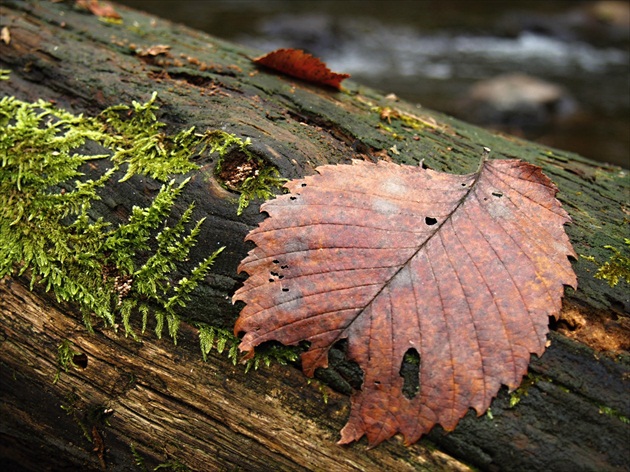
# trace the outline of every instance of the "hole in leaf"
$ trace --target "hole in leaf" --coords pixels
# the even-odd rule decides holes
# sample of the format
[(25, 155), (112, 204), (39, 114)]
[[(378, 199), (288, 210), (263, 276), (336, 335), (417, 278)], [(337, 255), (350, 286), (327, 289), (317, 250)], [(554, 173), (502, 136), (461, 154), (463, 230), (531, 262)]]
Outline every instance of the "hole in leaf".
[(305, 187), (308, 185), (306, 183), (302, 183), (301, 186), (301, 187)]
[(288, 292), (289, 290), (289, 288), (282, 288), (283, 293), (284, 292)]
[(496, 197), (500, 197), (499, 198), (503, 196), (503, 193), (499, 191), (494, 191), (496, 192), (492, 192), (492, 195)]
[(279, 275), (278, 277), (279, 279), (283, 279), (284, 277), (284, 275)]
[(290, 196), (290, 200), (296, 200), (297, 198), (298, 197), (292, 196)]
[(273, 278), (269, 278), (268, 281), (270, 282), (274, 282), (274, 279)]
[(283, 265), (282, 264), (281, 269), (288, 269), (289, 266), (287, 265)]
[(270, 274), (271, 276), (276, 277), (279, 275), (277, 272), (275, 272), (271, 271)]
[(425, 223), (430, 226), (437, 224), (437, 219), (436, 219), (432, 217), (426, 217), (425, 219)]
[(377, 380), (378, 381), (374, 381), (374, 385), (376, 386), (380, 386), (381, 384), (381, 382)]
[(411, 348), (406, 351), (401, 364), (400, 375), (403, 379), (403, 385), (402, 392), (405, 397), (411, 400), (416, 396), (419, 391), (420, 385), (419, 376), (421, 360), (419, 354), (416, 349)]
[(273, 260), (272, 263), (277, 264), (279, 264), (279, 261), (277, 260)]

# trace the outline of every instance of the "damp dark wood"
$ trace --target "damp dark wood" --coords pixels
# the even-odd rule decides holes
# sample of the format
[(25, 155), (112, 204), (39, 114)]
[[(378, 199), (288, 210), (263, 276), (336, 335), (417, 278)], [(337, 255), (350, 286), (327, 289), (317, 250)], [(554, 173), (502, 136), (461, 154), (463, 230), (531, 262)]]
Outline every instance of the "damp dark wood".
[[(411, 448), (394, 439), (368, 451), (363, 442), (346, 447), (334, 445), (348, 414), (350, 386), (360, 384), (359, 373), (343, 361), (341, 350), (332, 354), (331, 368), (319, 374), (320, 383), (308, 383), (297, 365), (276, 365), (247, 373), (214, 350), (203, 363), (195, 330), (184, 322), (178, 344), (146, 334), (139, 343), (107, 329), (89, 335), (72, 306), (57, 305), (52, 295), (30, 290), (24, 279), (10, 278), (0, 281), (0, 463), (11, 470), (135, 470), (143, 460), (146, 467), (185, 465), (193, 470), (468, 470), (469, 466), (484, 470), (629, 471), (628, 449), (630, 408), (627, 400), (629, 376), (626, 286), (612, 287), (593, 277), (596, 267), (582, 258), (574, 263), (581, 288), (566, 295), (564, 312), (577, 313), (617, 338), (617, 352), (601, 352), (570, 333), (576, 327), (567, 322), (550, 335), (551, 345), (542, 358), (532, 360), (529, 377), (515, 395), (503, 390), (483, 418), (470, 413), (451, 434), (437, 429)], [(70, 3), (5, 1), (0, 8), (0, 26), (8, 26), (12, 40), (0, 43), (0, 68), (11, 70), (10, 80), (0, 82), (0, 93), (24, 100), (46, 99), (77, 113), (95, 114), (112, 105), (146, 100), (157, 90), (160, 117), (173, 133), (193, 125), (202, 131), (219, 129), (251, 140), (252, 151), (288, 179), (311, 173), (316, 165), (383, 158), (453, 172), (470, 172), (476, 168), (485, 145), (497, 158), (519, 157), (541, 166), (560, 188), (559, 196), (575, 221), (568, 231), (577, 253), (595, 254), (601, 262), (610, 256), (604, 245), (619, 247), (627, 228), (627, 174), (620, 169), (514, 138), (499, 136), (441, 114), (387, 96), (348, 80), (340, 93), (256, 68), (249, 59), (261, 53), (116, 5), (122, 24), (107, 23)], [(201, 155), (182, 204), (195, 200), (197, 216), (207, 216), (200, 248), (227, 247), (185, 314), (189, 321), (202, 321), (229, 328), (238, 315), (229, 298), (243, 280), (235, 268), (250, 248), (241, 241), (261, 219), (256, 201), (237, 217), (237, 194), (219, 185), (214, 168), (217, 156)], [(133, 205), (145, 205), (158, 186), (149, 179), (134, 179), (106, 190), (99, 212), (111, 222), (127, 216)], [(55, 384), (57, 347), (66, 338), (82, 353), (78, 369), (62, 374)], [(143, 55), (138, 51), (160, 44), (171, 46), (166, 55)]]

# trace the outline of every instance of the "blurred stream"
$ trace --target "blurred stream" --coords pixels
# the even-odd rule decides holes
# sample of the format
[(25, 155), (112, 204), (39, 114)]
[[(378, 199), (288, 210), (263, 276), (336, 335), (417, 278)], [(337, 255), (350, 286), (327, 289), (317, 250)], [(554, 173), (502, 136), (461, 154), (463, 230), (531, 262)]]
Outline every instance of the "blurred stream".
[[(323, 59), (333, 71), (351, 73), (353, 80), (414, 103), (555, 147), (572, 151), (593, 159), (630, 168), (630, 3), (626, 1), (534, 1), (402, 0), (342, 1), (320, 0), (221, 0), (203, 1), (123, 0), (119, 2), (204, 31), (210, 34), (268, 52), (279, 47), (302, 48)], [(495, 122), (470, 99), (470, 87), (482, 80), (512, 72), (520, 72), (557, 85), (562, 92), (562, 100), (543, 106), (535, 123), (512, 116)]]

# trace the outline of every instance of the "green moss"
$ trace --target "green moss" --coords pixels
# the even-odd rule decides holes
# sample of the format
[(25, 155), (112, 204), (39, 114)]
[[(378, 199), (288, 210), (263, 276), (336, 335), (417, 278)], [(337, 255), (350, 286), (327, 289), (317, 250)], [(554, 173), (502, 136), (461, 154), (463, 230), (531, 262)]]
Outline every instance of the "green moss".
[(310, 385), (314, 385), (318, 390), (322, 396), (324, 403), (327, 404), (329, 399), (328, 394), (328, 387), (317, 380), (312, 378), (307, 378), (307, 384)]
[[(240, 339), (228, 330), (211, 326), (206, 324), (197, 323), (196, 326), (199, 330), (199, 339), (203, 360), (207, 362), (207, 356), (213, 348), (220, 354), (227, 350), (228, 357), (236, 365), (238, 359)], [(270, 344), (261, 346), (257, 348), (253, 357), (245, 361), (245, 371), (246, 373), (252, 369), (257, 370), (262, 366), (269, 367), (273, 361), (283, 365), (297, 361), (299, 357), (298, 348), (276, 344)]]
[(116, 18), (105, 16), (99, 16), (98, 19), (101, 22), (113, 25), (122, 25), (124, 21), (120, 18)]
[(246, 361), (246, 366), (245, 371), (246, 373), (252, 369), (257, 370), (262, 366), (269, 367), (273, 361), (282, 365), (286, 365), (297, 361), (299, 357), (299, 350), (295, 347), (280, 345), (282, 344), (271, 344), (257, 347), (254, 356)]
[[(219, 153), (220, 157), (223, 158), (233, 147), (237, 147), (241, 151), (251, 157), (253, 157), (247, 148), (251, 143), (250, 137), (243, 140), (232, 134), (218, 130), (214, 130), (207, 133), (210, 140), (211, 146), (210, 152), (214, 153), (215, 152)], [(220, 159), (216, 169), (220, 170), (222, 160)]]
[(158, 465), (153, 469), (154, 471), (163, 470), (168, 470), (176, 472), (188, 472), (192, 470), (187, 466), (176, 459), (172, 459)]
[(266, 200), (274, 197), (277, 190), (282, 188), (287, 179), (281, 177), (278, 171), (275, 167), (267, 166), (257, 170), (252, 176), (248, 176), (243, 182), (240, 187), (241, 194), (239, 198), (239, 205), (237, 211), (237, 215), (241, 215), (243, 211), (249, 204), (254, 199)]
[[(608, 261), (602, 264), (594, 276), (596, 278), (607, 281), (610, 286), (614, 287), (618, 284), (620, 280), (625, 280), (626, 283), (630, 283), (630, 257), (622, 254), (620, 250), (607, 244), (604, 248), (613, 252)], [(596, 260), (593, 256), (589, 256), (581, 255), (582, 258), (591, 262), (598, 264)], [(625, 237), (624, 242), (626, 247), (630, 246), (630, 239)]]
[(67, 373), (71, 368), (78, 368), (74, 361), (75, 356), (80, 355), (80, 352), (74, 350), (73, 345), (68, 339), (64, 339), (58, 347), (57, 361), (58, 367), (57, 372), (54, 378), (53, 383), (54, 384), (58, 382), (60, 378), (62, 371)]
[(65, 399), (67, 403), (60, 406), (62, 410), (64, 410), (69, 417), (70, 415), (80, 429), (84, 437), (88, 443), (94, 443), (90, 432), (88, 423), (84, 421), (83, 414), (79, 407), (81, 400), (79, 396), (73, 392), (68, 394)]
[[(385, 107), (371, 107), (371, 111), (378, 113), (381, 120), (386, 121), (390, 124), (398, 122), (404, 127), (416, 130), (420, 130), (428, 128), (435, 129), (439, 127), (433, 119), (425, 119), (416, 115), (395, 109), (387, 106)], [(380, 124), (382, 128), (389, 131), (393, 131), (390, 127), (384, 126), (381, 122)]]
[(225, 188), (240, 193), (238, 204), (237, 215), (241, 215), (253, 199), (265, 200), (274, 197), (287, 180), (281, 176), (277, 168), (267, 163), (252, 152), (249, 148), (250, 142), (249, 138), (242, 140), (236, 136), (219, 130), (211, 132), (207, 135), (211, 142), (210, 152), (215, 152), (219, 154), (219, 159), (215, 169), (215, 173), (219, 180)]
[(147, 469), (144, 458), (142, 457), (135, 447), (136, 446), (132, 443), (129, 444), (132, 455), (134, 459), (134, 465), (143, 471), (146, 471)]
[[(620, 280), (625, 280), (626, 284), (630, 282), (630, 257), (621, 254), (620, 250), (608, 245), (603, 247), (613, 252), (608, 261), (603, 264), (595, 275), (595, 277), (607, 281), (610, 286), (613, 287), (617, 285)], [(630, 246), (630, 239), (626, 238), (624, 241), (626, 246)]]
[(610, 407), (604, 406), (599, 406), (599, 413), (619, 419), (622, 422), (626, 424), (630, 424), (630, 419), (620, 413), (615, 409)]
[(154, 93), (149, 101), (145, 103), (132, 102), (132, 106), (120, 105), (108, 108), (99, 117), (107, 126), (107, 138), (105, 142), (106, 146), (116, 150), (111, 158), (113, 162), (119, 165), (124, 163), (128, 164), (127, 172), (122, 181), (126, 180), (134, 175), (141, 174), (148, 175), (158, 180), (166, 181), (173, 174), (182, 174), (198, 168), (189, 159), (190, 155), (202, 153), (208, 144), (207, 140), (201, 135), (194, 133), (194, 126), (173, 136), (167, 135), (161, 131), (165, 124), (157, 120), (154, 112), (159, 108), (155, 103), (158, 94)]
[(239, 339), (226, 329), (219, 328), (204, 324), (199, 323), (195, 325), (199, 328), (199, 336), (200, 344), (203, 360), (207, 362), (207, 354), (214, 348), (219, 354), (223, 353), (226, 347), (228, 347), (228, 358), (232, 360), (233, 364), (236, 364), (238, 357), (238, 347)]
[[(0, 100), (0, 276), (15, 275), (29, 277), (32, 289), (36, 284), (53, 293), (58, 300), (73, 303), (81, 310), (85, 324), (90, 330), (95, 319), (115, 329), (121, 324), (126, 335), (139, 339), (131, 323), (134, 316), (141, 316), (141, 332), (145, 333), (150, 317), (154, 320), (156, 336), (161, 337), (165, 328), (175, 343), (180, 320), (178, 309), (185, 306), (223, 248), (213, 251), (185, 276), (175, 278), (197, 241), (204, 219), (192, 222), (193, 203), (173, 223), (172, 210), (189, 180), (177, 182), (170, 176), (188, 172), (197, 168), (188, 158), (206, 150), (220, 154), (219, 170), (236, 151), (258, 170), (240, 181), (239, 215), (253, 198), (269, 198), (284, 181), (275, 167), (267, 166), (248, 149), (249, 141), (221, 131), (197, 134), (192, 127), (173, 136), (164, 133), (165, 125), (156, 118), (156, 97), (154, 93), (148, 102), (114, 106), (93, 117), (72, 114), (42, 100), (30, 104), (8, 96)], [(148, 207), (133, 207), (128, 220), (116, 226), (91, 216), (91, 205), (99, 199), (99, 191), (122, 169), (124, 181), (136, 175), (147, 175), (165, 182)], [(237, 361), (239, 339), (226, 329), (197, 324), (203, 359), (214, 347), (220, 354), (226, 350), (233, 363)], [(255, 356), (246, 362), (246, 371), (275, 361), (282, 364), (297, 361), (298, 353), (294, 348), (274, 345), (257, 349)], [(72, 367), (76, 353), (68, 341), (59, 347), (59, 374)], [(88, 163), (107, 160), (106, 170), (96, 179), (85, 179), (83, 169)], [(102, 154), (86, 152), (90, 144), (98, 146)]]
[(509, 408), (514, 408), (521, 401), (522, 397), (527, 396), (529, 389), (539, 381), (551, 381), (543, 376), (528, 373), (521, 383), (519, 387), (510, 394)]
[[(514, 407), (520, 402), (522, 394), (520, 391), (519, 393), (517, 388), (517, 391), (513, 392), (510, 396), (509, 408), (513, 408)], [(524, 395), (527, 395), (526, 391)]]
[(391, 127), (386, 125), (382, 123), (378, 123), (378, 128), (383, 130), (389, 133), (393, 133), (394, 132), (392, 128)]
[[(194, 135), (192, 128), (171, 137), (162, 132), (163, 124), (156, 119), (155, 93), (147, 103), (113, 107), (96, 117), (74, 115), (43, 101), (28, 103), (6, 96), (0, 102), (0, 276), (17, 275), (30, 278), (31, 288), (36, 284), (54, 292), (58, 300), (74, 303), (79, 307), (89, 329), (94, 317), (115, 328), (120, 319), (127, 334), (135, 337), (130, 320), (133, 313), (141, 313), (145, 330), (149, 313), (155, 316), (157, 336), (161, 336), (164, 325), (175, 340), (179, 321), (175, 308), (186, 305), (191, 293), (208, 272), (222, 248), (209, 255), (186, 276), (174, 280), (173, 275), (195, 245), (203, 219), (191, 224), (193, 205), (189, 206), (172, 228), (166, 225), (176, 200), (188, 181), (177, 183), (169, 176), (184, 173), (197, 167), (188, 160), (191, 154), (206, 148), (208, 141), (205, 136)], [(118, 170), (126, 171), (122, 180), (138, 175), (148, 175), (165, 182), (151, 204), (144, 208), (134, 207), (128, 221), (115, 226), (90, 216), (91, 204), (100, 198), (98, 192)], [(109, 167), (96, 179), (81, 180), (84, 166), (94, 160), (108, 160)], [(99, 154), (85, 152), (89, 144), (98, 145), (105, 153)]]

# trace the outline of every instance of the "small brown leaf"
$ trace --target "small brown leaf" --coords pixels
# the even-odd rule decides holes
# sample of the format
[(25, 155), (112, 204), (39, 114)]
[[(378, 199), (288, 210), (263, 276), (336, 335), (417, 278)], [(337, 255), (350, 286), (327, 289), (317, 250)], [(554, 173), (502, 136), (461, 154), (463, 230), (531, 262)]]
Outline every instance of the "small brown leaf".
[(80, 7), (88, 10), (94, 15), (102, 18), (106, 18), (110, 19), (117, 20), (121, 19), (121, 17), (111, 4), (104, 2), (100, 2), (97, 0), (76, 0), (75, 4)]
[(144, 57), (149, 56), (166, 55), (170, 55), (171, 46), (167, 45), (160, 44), (156, 45), (153, 45), (149, 47), (145, 48), (140, 48), (136, 49), (135, 53), (139, 56)]
[(6, 26), (5, 26), (1, 28), (0, 33), (0, 40), (3, 42), (7, 45), (9, 45), (11, 40), (10, 29)]
[(343, 80), (350, 77), (350, 75), (332, 72), (321, 60), (301, 50), (291, 49), (279, 49), (253, 60), (257, 64), (270, 68), (283, 73), (287, 75), (318, 84), (327, 85), (340, 90), (340, 85)]
[[(312, 376), (317, 368), (327, 366), (330, 346), (343, 339), (348, 339), (348, 357), (362, 368), (364, 376), (361, 390), (353, 393), (350, 419), (341, 432), (341, 444), (366, 436), (371, 447), (399, 432), (410, 445), (437, 424), (451, 431), (471, 406), (482, 415), (502, 384), (516, 389), (527, 369), (531, 353), (544, 353), (549, 317), (558, 315), (565, 284), (577, 287), (576, 277), (567, 256), (576, 257), (563, 227), (570, 219), (555, 197), (557, 189), (538, 167), (516, 160), (486, 160), (476, 174), (454, 175), (384, 162), (320, 167), (317, 175), (285, 184), (291, 193), (267, 202), (260, 208), (270, 216), (246, 237), (257, 245), (238, 267), (250, 276), (233, 297), (246, 303), (235, 326), (235, 333), (245, 332), (240, 351), (252, 351), (255, 346), (272, 339), (292, 346), (304, 340), (311, 344), (301, 358), (305, 375)], [(419, 355), (419, 391), (409, 399), (400, 373), (404, 355), (411, 350)]]

